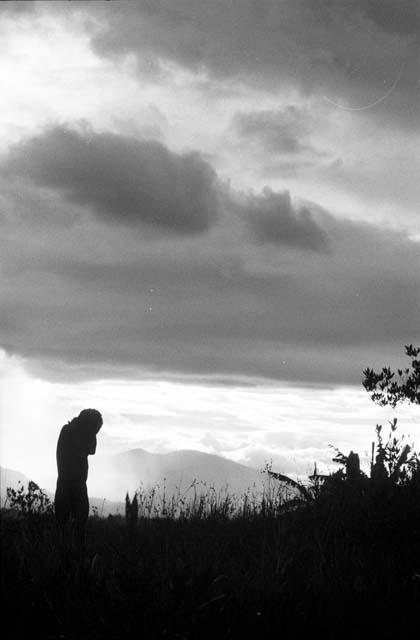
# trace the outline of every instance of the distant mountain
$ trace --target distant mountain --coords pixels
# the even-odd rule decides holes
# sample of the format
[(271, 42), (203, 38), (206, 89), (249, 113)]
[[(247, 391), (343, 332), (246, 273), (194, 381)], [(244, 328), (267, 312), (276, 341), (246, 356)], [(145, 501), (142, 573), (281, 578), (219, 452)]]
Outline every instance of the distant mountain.
[[(184, 493), (194, 481), (205, 483), (208, 487), (212, 486), (219, 492), (227, 487), (230, 493), (241, 494), (254, 485), (261, 489), (265, 477), (256, 470), (217, 455), (204, 453), (193, 450), (184, 450), (163, 454), (150, 453), (142, 449), (134, 449), (102, 460), (98, 457), (91, 465), (90, 485), (95, 494), (111, 495), (115, 499), (124, 497), (127, 491), (131, 493), (142, 486), (146, 489), (158, 484), (162, 490), (164, 483), (167, 495), (177, 494), (178, 489)], [(105, 491), (100, 491), (100, 485)]]
[[(219, 494), (226, 490), (231, 494), (241, 495), (249, 489), (260, 492), (267, 483), (267, 477), (258, 471), (220, 456), (192, 450), (183, 450), (162, 454), (150, 453), (143, 449), (134, 449), (109, 457), (102, 457), (98, 455), (89, 458), (90, 469), (88, 483), (90, 505), (97, 508), (99, 515), (106, 516), (110, 513), (124, 513), (124, 501), (127, 490), (131, 496), (142, 487), (146, 491), (158, 485), (158, 492), (162, 493), (164, 485), (167, 497), (181, 493), (191, 497), (195, 494), (191, 486), (196, 481), (197, 493), (206, 492), (212, 486)], [(20, 480), (26, 487), (29, 479), (21, 473), (8, 469), (1, 468), (1, 505), (5, 503), (7, 486), (17, 488)], [(45, 491), (53, 502), (54, 490)]]

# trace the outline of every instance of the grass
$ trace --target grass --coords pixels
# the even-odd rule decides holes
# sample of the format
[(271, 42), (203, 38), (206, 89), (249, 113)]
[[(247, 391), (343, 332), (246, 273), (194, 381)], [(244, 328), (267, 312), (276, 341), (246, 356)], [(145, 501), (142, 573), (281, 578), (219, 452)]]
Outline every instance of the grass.
[(131, 524), (121, 516), (105, 519), (89, 518), (83, 555), (73, 539), (59, 537), (52, 514), (20, 514), (8, 509), (2, 512), (2, 604), (13, 639), (39, 633), (43, 638), (100, 640), (107, 638), (238, 638), (245, 635), (296, 638), (315, 634), (327, 638), (395, 637), (409, 631), (409, 622), (416, 622), (420, 600), (420, 487), (418, 476), (401, 485), (389, 484), (379, 489), (364, 481), (354, 487), (338, 478), (335, 488), (326, 490), (294, 509), (286, 509), (281, 500), (267, 494), (262, 504), (249, 497), (240, 504), (227, 494), (218, 497), (212, 491), (199, 495), (190, 506), (155, 498), (150, 509), (147, 495), (140, 496), (140, 517)]

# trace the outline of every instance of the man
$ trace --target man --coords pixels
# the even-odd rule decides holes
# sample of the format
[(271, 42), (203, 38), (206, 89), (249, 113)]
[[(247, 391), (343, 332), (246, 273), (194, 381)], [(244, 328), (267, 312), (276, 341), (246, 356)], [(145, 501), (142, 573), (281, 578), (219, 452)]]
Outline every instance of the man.
[(71, 516), (75, 519), (76, 524), (83, 532), (89, 513), (89, 504), (86, 484), (88, 475), (88, 455), (94, 455), (96, 450), (96, 436), (102, 426), (103, 422), (100, 412), (94, 409), (84, 409), (78, 416), (62, 427), (58, 440), (56, 452), (58, 475), (55, 497), (55, 513), (58, 524), (62, 526), (68, 521)]

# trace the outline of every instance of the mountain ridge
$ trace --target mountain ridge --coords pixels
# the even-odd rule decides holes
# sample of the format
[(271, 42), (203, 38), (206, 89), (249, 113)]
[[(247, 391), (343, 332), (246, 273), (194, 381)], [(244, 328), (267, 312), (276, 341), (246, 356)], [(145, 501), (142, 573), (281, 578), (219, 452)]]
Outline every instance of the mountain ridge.
[(125, 495), (126, 491), (132, 492), (141, 487), (148, 489), (154, 485), (161, 485), (165, 480), (165, 491), (172, 494), (185, 490), (194, 482), (202, 483), (208, 487), (214, 487), (218, 492), (228, 486), (229, 491), (233, 493), (242, 493), (256, 484), (260, 484), (262, 480), (262, 474), (257, 470), (219, 455), (190, 449), (185, 449), (162, 453), (153, 453), (141, 448), (135, 448), (98, 460), (92, 461), (91, 468), (97, 477), (94, 481), (92, 473), (90, 482), (95, 486), (94, 492), (98, 493), (97, 480), (106, 477), (108, 487), (112, 486), (117, 495)]
[[(264, 482), (263, 473), (252, 468), (219, 455), (190, 449), (175, 450), (163, 453), (150, 452), (143, 448), (137, 447), (109, 456), (89, 456), (89, 469), (88, 487), (91, 506), (97, 507), (99, 513), (123, 512), (124, 500), (127, 492), (131, 495), (140, 490), (146, 493), (154, 488), (159, 492), (164, 490), (166, 497), (175, 496), (186, 492), (195, 485), (196, 490), (205, 492), (210, 488), (216, 491), (239, 495), (253, 489), (261, 490)], [(25, 484), (30, 480), (25, 475), (17, 471), (1, 468), (1, 497), (3, 505), (6, 494), (5, 481), (16, 488), (19, 480)], [(54, 496), (53, 490), (45, 489), (47, 494), (52, 501)]]

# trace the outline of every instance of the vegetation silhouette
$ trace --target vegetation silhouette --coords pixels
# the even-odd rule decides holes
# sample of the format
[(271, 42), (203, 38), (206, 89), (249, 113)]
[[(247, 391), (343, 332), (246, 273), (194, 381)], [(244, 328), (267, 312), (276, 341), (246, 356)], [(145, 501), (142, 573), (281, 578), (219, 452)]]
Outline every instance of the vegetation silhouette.
[(19, 487), (15, 489), (11, 487), (7, 487), (6, 494), (6, 504), (12, 509), (22, 514), (31, 517), (43, 514), (52, 514), (54, 510), (53, 506), (47, 494), (34, 482), (30, 480), (26, 489), (21, 481), (18, 481)]
[(411, 359), (410, 365), (403, 369), (397, 369), (397, 372), (391, 371), (390, 367), (383, 367), (379, 374), (370, 368), (366, 368), (363, 373), (364, 375), (363, 385), (370, 394), (373, 400), (383, 406), (388, 405), (395, 407), (397, 403), (407, 401), (416, 404), (420, 404), (420, 360), (418, 356), (420, 355), (420, 347), (415, 347), (411, 344), (405, 346), (406, 355)]
[[(382, 434), (382, 425), (376, 425), (376, 434), (377, 442), (372, 442), (372, 455), (369, 478), (360, 468), (360, 455), (352, 451), (346, 456), (335, 447), (336, 455), (332, 460), (343, 466), (340, 470), (330, 475), (318, 474), (315, 463), (314, 473), (309, 478), (311, 482), (309, 487), (280, 473), (272, 472), (271, 467), (267, 468), (268, 474), (283, 483), (298, 490), (300, 500), (310, 500), (327, 491), (331, 492), (331, 487), (337, 487), (339, 482), (345, 481), (352, 491), (370, 486), (378, 489), (403, 484), (416, 479), (419, 473), (419, 454), (414, 451), (413, 446), (405, 442), (405, 437), (398, 439), (395, 434), (397, 427), (397, 417), (390, 422), (390, 432), (385, 443)], [(371, 396), (372, 400), (382, 406), (389, 405), (395, 408), (398, 403), (406, 401), (420, 405), (420, 347), (405, 345), (405, 353), (411, 360), (410, 366), (393, 372), (389, 367), (383, 367), (379, 373), (368, 367), (363, 372), (364, 378), (362, 384)]]
[(70, 519), (73, 519), (78, 530), (83, 534), (89, 513), (89, 503), (86, 483), (88, 475), (88, 455), (95, 455), (97, 443), (96, 437), (103, 423), (101, 413), (95, 409), (83, 409), (79, 415), (62, 427), (58, 440), (56, 454), (58, 476), (54, 502), (56, 519), (60, 529), (63, 529)]
[[(189, 504), (184, 493), (179, 495), (179, 504), (140, 490), (131, 498), (127, 495), (125, 516), (87, 519), (86, 553), (81, 564), (75, 557), (66, 560), (57, 543), (58, 536), (53, 515), (45, 513), (34, 519), (17, 503), (2, 512), (2, 534), (4, 549), (1, 577), (3, 605), (14, 623), (14, 638), (39, 632), (43, 637), (98, 640), (142, 637), (181, 640), (280, 636), (290, 640), (313, 634), (327, 639), (407, 637), (417, 625), (420, 600), (420, 457), (398, 432), (397, 419), (393, 419), (387, 431), (377, 424), (370, 469), (362, 470), (357, 452), (345, 454), (334, 447), (334, 460), (341, 468), (328, 476), (314, 472), (300, 490), (282, 474), (268, 474), (272, 487), (257, 504), (249, 493), (238, 508), (230, 495), (216, 496), (209, 487), (202, 496), (195, 491)], [(290, 499), (281, 500), (280, 486), (290, 489)], [(417, 398), (410, 393), (401, 399)]]

